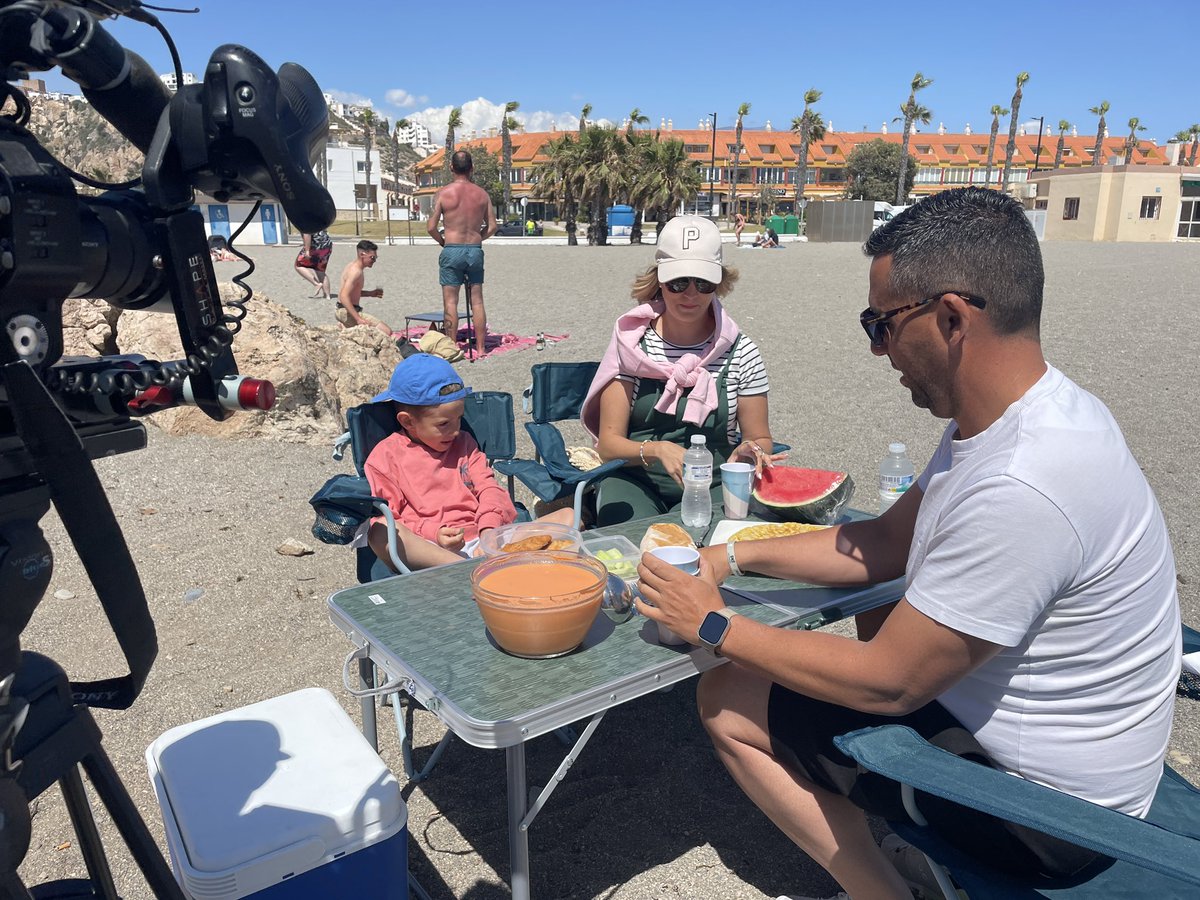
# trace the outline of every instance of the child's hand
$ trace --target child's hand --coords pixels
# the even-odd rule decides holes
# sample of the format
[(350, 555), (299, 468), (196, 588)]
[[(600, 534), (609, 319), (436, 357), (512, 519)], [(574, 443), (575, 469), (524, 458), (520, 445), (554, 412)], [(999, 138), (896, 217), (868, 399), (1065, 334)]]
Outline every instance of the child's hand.
[(439, 527), (437, 538), (437, 542), (440, 547), (456, 552), (462, 549), (465, 544), (463, 527), (443, 526)]

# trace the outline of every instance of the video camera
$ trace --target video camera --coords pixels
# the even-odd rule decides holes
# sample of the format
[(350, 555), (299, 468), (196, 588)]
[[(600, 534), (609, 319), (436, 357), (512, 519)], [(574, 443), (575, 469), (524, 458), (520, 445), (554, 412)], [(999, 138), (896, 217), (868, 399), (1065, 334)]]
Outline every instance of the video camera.
[[(21, 756), (20, 730), (31, 707), (21, 695), (20, 635), (49, 582), (53, 560), (38, 523), (53, 501), (94, 586), (129, 665), (130, 675), (70, 686), (74, 702), (125, 709), (137, 698), (157, 651), (155, 631), (138, 576), (91, 459), (145, 446), (145, 429), (135, 418), (180, 403), (194, 403), (216, 420), (242, 408), (268, 409), (275, 398), (271, 384), (239, 376), (231, 347), (252, 293), (236, 278), (245, 296), (222, 305), (201, 213), (193, 206), (197, 189), (221, 202), (277, 199), (296, 227), (308, 233), (326, 228), (336, 216), (333, 201), (312, 172), (328, 132), (328, 113), (319, 87), (306, 70), (289, 62), (276, 71), (242, 45), (224, 44), (211, 55), (201, 84), (182, 85), (182, 69), (170, 35), (138, 0), (0, 0), (0, 63), (5, 73), (0, 109), (0, 788), (16, 770), (11, 758)], [(26, 127), (32, 111), (29, 99), (12, 81), (56, 67), (81, 87), (87, 102), (146, 156), (139, 180), (106, 186), (74, 173), (52, 155)], [(174, 312), (184, 358), (164, 363), (139, 356), (63, 357), (63, 300), (98, 297), (124, 309)], [(171, 51), (180, 87), (173, 95), (141, 56), (128, 51), (103, 28), (98, 19), (122, 14), (158, 28)], [(107, 190), (93, 197), (77, 194), (73, 180)]]

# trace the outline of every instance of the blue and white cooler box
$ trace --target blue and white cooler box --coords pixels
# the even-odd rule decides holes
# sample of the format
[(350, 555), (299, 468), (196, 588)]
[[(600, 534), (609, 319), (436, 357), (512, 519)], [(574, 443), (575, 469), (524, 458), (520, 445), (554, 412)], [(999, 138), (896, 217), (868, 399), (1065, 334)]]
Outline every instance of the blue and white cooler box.
[(395, 778), (328, 690), (305, 689), (171, 729), (151, 744), (145, 756), (161, 809), (173, 868), (186, 894), (196, 900), (233, 900), (253, 895), (256, 900), (301, 900), (359, 896), (407, 900), (407, 810)]

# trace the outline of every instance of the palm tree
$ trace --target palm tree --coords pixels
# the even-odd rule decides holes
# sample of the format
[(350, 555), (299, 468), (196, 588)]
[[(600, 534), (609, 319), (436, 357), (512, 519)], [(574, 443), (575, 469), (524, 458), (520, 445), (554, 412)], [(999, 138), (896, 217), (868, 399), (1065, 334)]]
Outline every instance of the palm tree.
[(703, 187), (703, 177), (699, 164), (689, 158), (683, 141), (672, 139), (665, 141), (656, 140), (645, 145), (642, 160), (645, 164), (640, 172), (635, 189), (639, 200), (647, 208), (656, 210), (657, 231), (661, 232), (667, 221), (681, 202), (694, 198)]
[(502, 179), (504, 206), (504, 215), (507, 216), (509, 211), (511, 198), (511, 182), (512, 148), (510, 133), (510, 127), (519, 127), (519, 123), (509, 115), (519, 107), (519, 101), (509, 101), (504, 105), (501, 128), (502, 152), (502, 162), (503, 168)]
[(1058, 126), (1059, 134), (1053, 168), (1056, 169), (1060, 167), (1064, 152), (1065, 134), (1072, 126), (1070, 122), (1064, 119), (1060, 119)]
[(455, 107), (449, 112), (445, 145), (445, 152), (442, 167), (442, 183), (447, 185), (450, 181), (450, 173), (451, 157), (455, 150), (455, 130), (462, 125), (462, 107)]
[(1006, 146), (1004, 166), (1002, 171), (1001, 184), (1001, 191), (1007, 191), (1012, 163), (1016, 150), (1016, 144), (1015, 139), (1018, 125), (1019, 109), (1023, 94), (1023, 85), (1029, 80), (1030, 76), (1028, 72), (1020, 72), (1016, 78), (1016, 88), (1012, 101), (1008, 141)]
[(591, 208), (591, 222), (589, 228), (589, 243), (607, 245), (606, 211), (613, 197), (620, 195), (627, 186), (629, 174), (628, 161), (630, 144), (612, 128), (592, 127), (585, 132), (580, 143), (581, 195), (589, 197)]
[(1000, 116), (1009, 114), (1010, 110), (995, 103), (991, 108), (990, 112), (992, 113), (993, 117), (988, 148), (985, 178), (985, 184), (990, 185), (993, 166), (994, 152), (999, 126), (999, 118)]
[(365, 169), (365, 179), (364, 198), (367, 204), (367, 212), (371, 211), (371, 191), (372, 155), (377, 118), (371, 109), (365, 109), (360, 118), (364, 134), (364, 142), (366, 154)]
[(805, 106), (802, 114), (792, 120), (791, 130), (799, 136), (800, 142), (796, 160), (796, 176), (794, 196), (794, 209), (798, 217), (802, 215), (802, 205), (805, 191), (808, 162), (808, 150), (810, 141), (823, 139), (825, 132), (825, 127), (821, 114), (811, 108), (822, 97), (822, 92), (811, 87), (804, 95)]
[(629, 163), (631, 167), (627, 179), (627, 189), (628, 201), (634, 210), (633, 222), (630, 233), (630, 244), (642, 244), (642, 225), (645, 205), (642, 200), (640, 186), (648, 168), (654, 164), (654, 146), (658, 144), (661, 136), (657, 133), (637, 132), (634, 128), (635, 124), (646, 124), (650, 119), (640, 113), (640, 109), (636, 108), (630, 113), (630, 125), (624, 137), (630, 146)]
[(586, 103), (582, 108), (579, 123), (579, 135), (582, 137), (586, 129), (587, 118), (590, 114), (593, 108), (590, 103)]
[(1092, 160), (1092, 165), (1102, 166), (1104, 162), (1102, 143), (1106, 129), (1106, 122), (1105, 118), (1106, 114), (1110, 109), (1110, 105), (1108, 101), (1104, 100), (1097, 106), (1090, 108), (1089, 112), (1099, 116), (1099, 119), (1096, 136), (1096, 141), (1093, 149)]
[(914, 122), (928, 124), (931, 120), (932, 112), (915, 101), (916, 93), (933, 84), (933, 79), (926, 78), (919, 71), (914, 74), (910, 87), (910, 94), (907, 102), (900, 107), (904, 124), (901, 155), (895, 203), (900, 206), (905, 203), (905, 188), (909, 156), (908, 149), (910, 136)]
[(629, 114), (628, 132), (635, 132), (638, 125), (648, 124), (650, 120), (646, 115), (642, 114), (640, 108), (635, 107)]
[(1136, 132), (1146, 130), (1145, 126), (1141, 126), (1139, 117), (1131, 117), (1128, 121), (1130, 132), (1126, 140), (1126, 165), (1133, 164), (1133, 154), (1139, 143), (1136, 136)]
[(751, 103), (743, 103), (738, 106), (735, 134), (735, 144), (734, 148), (735, 156), (732, 182), (731, 205), (735, 215), (738, 211), (737, 194), (738, 192), (740, 163), (740, 154), (742, 149), (743, 119), (749, 112), (751, 108)]
[(547, 144), (544, 150), (548, 162), (539, 168), (539, 179), (533, 191), (535, 196), (561, 204), (568, 237), (568, 245), (577, 246), (575, 197), (579, 195), (579, 181), (581, 174), (579, 155), (580, 141), (571, 135), (564, 134)]
[(394, 166), (393, 176), (395, 184), (397, 203), (399, 203), (401, 175), (401, 160), (399, 148), (399, 133), (401, 129), (406, 129), (412, 126), (410, 122), (407, 118), (401, 118), (396, 123), (392, 135), (393, 166)]

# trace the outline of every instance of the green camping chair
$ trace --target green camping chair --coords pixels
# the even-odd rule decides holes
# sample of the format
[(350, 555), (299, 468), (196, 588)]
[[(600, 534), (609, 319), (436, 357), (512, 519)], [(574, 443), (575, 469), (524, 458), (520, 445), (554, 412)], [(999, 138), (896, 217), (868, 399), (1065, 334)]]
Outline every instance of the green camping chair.
[(569, 461), (565, 442), (555, 423), (578, 419), (586, 396), (599, 364), (595, 362), (577, 363), (555, 362), (534, 365), (531, 370), (532, 382), (523, 395), (523, 408), (533, 419), (524, 425), (534, 444), (535, 460), (504, 459), (496, 461), (496, 471), (521, 482), (543, 502), (551, 502), (573, 494), (574, 527), (580, 527), (585, 492), (599, 481), (624, 465), (622, 460), (613, 460), (589, 471), (578, 470)]
[[(409, 573), (398, 553), (395, 525), (390, 509), (382, 499), (371, 496), (364, 470), (366, 459), (380, 441), (398, 429), (392, 403), (365, 403), (347, 411), (347, 430), (335, 443), (334, 458), (340, 460), (349, 447), (357, 474), (342, 473), (333, 477), (309, 500), (317, 515), (312, 530), (315, 537), (325, 543), (349, 544), (361, 525), (373, 515), (382, 514), (388, 525), (388, 548), (397, 573)], [(491, 465), (515, 457), (515, 426), (512, 397), (506, 392), (480, 391), (466, 396), (463, 427), (473, 435)], [(356, 574), (360, 584), (395, 575), (367, 546), (357, 549)], [(518, 521), (530, 517), (523, 506), (517, 503)], [(511, 497), (516, 486), (510, 480), (507, 486)]]
[[(930, 744), (906, 726), (887, 725), (863, 729), (835, 738), (835, 745), (865, 768), (900, 782), (909, 821), (890, 823), (898, 835), (924, 852), (947, 898), (958, 898), (945, 873), (947, 869), (972, 900), (1028, 898), (1142, 898), (1190, 900), (1200, 895), (1200, 792), (1165, 764), (1156, 796), (1146, 819), (1135, 818), (957, 756)], [(920, 792), (931, 794), (1094, 850), (1117, 860), (1106, 868), (1086, 869), (1078, 878), (1059, 882), (1022, 882), (956, 849), (928, 827), (920, 813)], [(1200, 634), (1184, 625), (1184, 653), (1200, 651)], [(1187, 692), (1186, 677), (1181, 683), (1181, 691)]]

